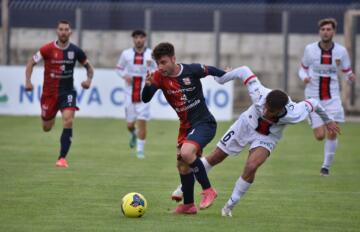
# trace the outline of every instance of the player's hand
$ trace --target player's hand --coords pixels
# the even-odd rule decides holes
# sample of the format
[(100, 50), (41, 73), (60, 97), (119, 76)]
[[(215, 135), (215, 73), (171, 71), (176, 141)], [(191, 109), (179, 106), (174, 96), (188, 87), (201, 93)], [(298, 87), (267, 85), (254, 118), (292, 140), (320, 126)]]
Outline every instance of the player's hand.
[(303, 81), (306, 85), (307, 84), (311, 81), (311, 77), (307, 77), (306, 78), (305, 77)]
[(25, 85), (25, 90), (28, 91), (33, 91), (33, 84), (30, 82), (26, 82)]
[(233, 68), (229, 66), (226, 66), (224, 70), (225, 72), (229, 72), (233, 70)]
[(329, 121), (326, 125), (326, 127), (328, 131), (329, 132), (333, 134), (341, 134), (340, 129), (340, 128), (336, 122), (332, 121), (330, 123)]
[(154, 74), (155, 73), (153, 73), (149, 71), (148, 70), (146, 77), (145, 84), (148, 86), (150, 86), (152, 83), (153, 78)]
[(133, 79), (131, 76), (124, 76), (125, 81), (127, 85), (132, 85)]
[(351, 73), (348, 77), (348, 81), (352, 83), (355, 83), (356, 79), (356, 78), (355, 74)]
[(81, 86), (85, 89), (89, 89), (91, 85), (91, 80), (89, 79), (86, 80), (81, 83)]

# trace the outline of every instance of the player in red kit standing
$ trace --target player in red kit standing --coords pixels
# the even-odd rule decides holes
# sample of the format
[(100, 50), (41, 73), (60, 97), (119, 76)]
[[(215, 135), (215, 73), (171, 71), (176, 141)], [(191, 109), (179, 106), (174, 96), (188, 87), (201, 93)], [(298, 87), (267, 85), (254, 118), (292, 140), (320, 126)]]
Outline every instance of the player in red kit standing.
[(80, 48), (70, 42), (69, 39), (72, 32), (69, 21), (61, 20), (57, 26), (57, 33), (58, 39), (42, 46), (38, 52), (28, 61), (26, 68), (26, 75), (25, 88), (28, 92), (33, 90), (33, 86), (31, 82), (31, 78), (33, 67), (42, 60), (44, 60), (44, 75), (43, 90), (41, 98), (41, 113), (43, 130), (47, 132), (51, 130), (55, 122), (56, 113), (60, 110), (62, 115), (63, 131), (60, 140), (60, 154), (56, 164), (57, 167), (67, 168), (68, 164), (66, 158), (71, 145), (72, 133), (72, 126), (75, 113), (78, 108), (76, 105), (76, 98), (77, 94), (73, 84), (74, 80), (73, 75), (76, 61), (80, 62), (87, 70), (87, 80), (83, 81), (81, 84), (84, 89), (88, 89), (90, 87), (94, 71), (85, 54)]

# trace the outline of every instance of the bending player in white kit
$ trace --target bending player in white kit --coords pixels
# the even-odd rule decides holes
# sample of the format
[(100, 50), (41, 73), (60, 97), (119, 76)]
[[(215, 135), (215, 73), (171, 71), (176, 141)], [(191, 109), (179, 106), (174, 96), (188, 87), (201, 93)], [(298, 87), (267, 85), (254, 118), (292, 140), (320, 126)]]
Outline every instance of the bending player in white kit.
[[(129, 144), (131, 148), (137, 146), (137, 158), (144, 158), (144, 148), (146, 136), (146, 123), (150, 118), (150, 105), (141, 101), (141, 91), (144, 86), (147, 72), (155, 71), (156, 65), (151, 56), (152, 50), (146, 47), (145, 48), (146, 34), (143, 30), (135, 30), (132, 34), (134, 45), (135, 47), (124, 50), (121, 55), (117, 64), (117, 74), (125, 80), (125, 112), (127, 123), (127, 127), (131, 135)], [(135, 130), (135, 122), (137, 122), (137, 130)]]
[[(339, 129), (336, 123), (329, 118), (327, 114), (315, 99), (306, 100), (298, 103), (292, 102), (288, 95), (280, 90), (272, 90), (264, 87), (258, 79), (248, 67), (243, 66), (227, 73), (220, 78), (214, 77), (218, 83), (223, 84), (237, 78), (241, 79), (247, 88), (253, 104), (244, 112), (240, 115), (238, 119), (229, 129), (218, 143), (216, 148), (212, 152), (206, 159), (202, 158), (202, 161), (207, 171), (208, 171), (215, 165), (223, 161), (226, 157), (237, 155), (243, 150), (246, 145), (250, 144), (249, 155), (242, 174), (236, 182), (234, 189), (231, 196), (222, 209), (222, 216), (232, 216), (231, 211), (241, 198), (248, 190), (255, 178), (255, 174), (258, 168), (264, 163), (271, 153), (282, 136), (282, 132), (287, 124), (294, 124), (305, 120), (311, 112), (317, 112), (326, 124), (327, 129), (334, 133), (340, 133)], [(179, 198), (179, 188), (173, 194), (177, 193)]]
[[(299, 70), (299, 78), (306, 84), (305, 93), (305, 97), (317, 99), (329, 114), (337, 123), (344, 122), (344, 112), (341, 101), (339, 89), (338, 74), (338, 70), (344, 73), (344, 77), (351, 82), (355, 82), (355, 76), (352, 72), (349, 57), (346, 48), (337, 43), (334, 43), (332, 39), (335, 34), (336, 26), (336, 19), (328, 18), (319, 21), (319, 34), (322, 41), (309, 44), (306, 46), (301, 66)], [(324, 160), (320, 172), (323, 177), (329, 175), (329, 169), (334, 157), (338, 142), (336, 134), (332, 133), (328, 130), (326, 141), (324, 147)], [(325, 138), (326, 132), (323, 120), (315, 113), (309, 114), (309, 122), (313, 130), (315, 138), (321, 141)]]

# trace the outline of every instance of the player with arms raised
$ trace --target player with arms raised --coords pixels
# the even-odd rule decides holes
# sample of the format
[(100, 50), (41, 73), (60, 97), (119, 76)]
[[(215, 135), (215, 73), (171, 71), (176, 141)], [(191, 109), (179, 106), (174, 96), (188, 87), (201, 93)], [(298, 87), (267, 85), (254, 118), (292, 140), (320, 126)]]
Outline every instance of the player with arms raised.
[(204, 97), (200, 79), (209, 75), (220, 76), (226, 72), (210, 66), (195, 64), (177, 64), (173, 45), (169, 43), (160, 43), (153, 49), (153, 57), (158, 65), (158, 69), (155, 73), (147, 75), (147, 81), (142, 93), (142, 98), (144, 102), (149, 102), (157, 90), (161, 89), (168, 102), (177, 113), (180, 121), (180, 125), (177, 143), (177, 165), (184, 194), (184, 204), (180, 204), (175, 210), (175, 213), (182, 214), (193, 214), (197, 213), (197, 209), (194, 203), (194, 186), (195, 180), (194, 175), (202, 187), (202, 198), (200, 204), (200, 210), (209, 207), (213, 202), (217, 195), (216, 191), (212, 188), (203, 164), (198, 155), (202, 154), (202, 149), (212, 140), (215, 135), (217, 125), (215, 119), (208, 109)]
[[(319, 33), (321, 40), (318, 42), (312, 43), (306, 46), (299, 71), (299, 78), (306, 84), (305, 91), (305, 97), (319, 100), (321, 104), (329, 114), (338, 123), (344, 122), (344, 112), (341, 101), (339, 89), (338, 68), (343, 72), (346, 79), (351, 82), (355, 82), (355, 76), (352, 72), (349, 57), (345, 47), (333, 42), (333, 37), (335, 33), (337, 23), (335, 19), (327, 18), (319, 21)], [(325, 130), (324, 122), (319, 115), (315, 113), (311, 113), (309, 117), (310, 124), (313, 129), (314, 135), (317, 140), (322, 140), (327, 137), (324, 147), (324, 160), (320, 172), (323, 177), (329, 175), (329, 169), (334, 158), (338, 142), (336, 134)]]
[(35, 65), (42, 60), (44, 60), (44, 75), (43, 90), (41, 98), (41, 113), (43, 130), (47, 132), (51, 130), (55, 122), (55, 116), (60, 109), (62, 116), (63, 130), (60, 139), (60, 154), (55, 166), (66, 168), (68, 167), (66, 157), (70, 148), (72, 136), (72, 128), (75, 112), (78, 109), (76, 105), (76, 91), (73, 84), (74, 80), (73, 75), (76, 61), (78, 61), (87, 69), (87, 80), (83, 81), (81, 84), (84, 89), (88, 89), (90, 87), (94, 71), (85, 54), (81, 49), (69, 41), (72, 32), (69, 21), (64, 20), (60, 20), (57, 26), (57, 33), (58, 39), (42, 46), (38, 52), (28, 61), (26, 68), (26, 77), (25, 88), (28, 92), (33, 90), (33, 86), (31, 82), (31, 76)]

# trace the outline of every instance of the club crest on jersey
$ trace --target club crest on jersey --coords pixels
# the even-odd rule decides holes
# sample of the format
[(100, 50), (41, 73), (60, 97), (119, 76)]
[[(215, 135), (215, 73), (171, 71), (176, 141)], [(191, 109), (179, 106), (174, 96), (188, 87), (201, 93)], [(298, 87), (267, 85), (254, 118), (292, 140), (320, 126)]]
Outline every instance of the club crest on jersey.
[(335, 62), (337, 66), (340, 66), (341, 62), (341, 60), (339, 59), (335, 59)]
[(68, 57), (68, 59), (74, 59), (75, 54), (74, 51), (68, 51), (68, 55), (67, 53)]
[(191, 85), (191, 81), (189, 77), (186, 77), (182, 79), (184, 84), (187, 85)]

